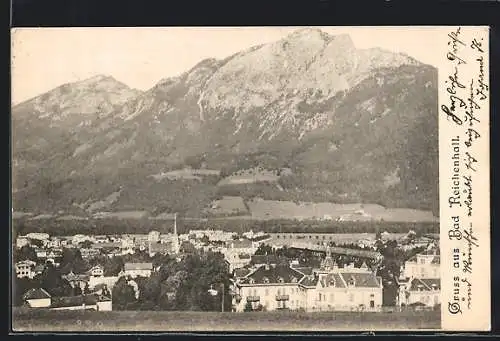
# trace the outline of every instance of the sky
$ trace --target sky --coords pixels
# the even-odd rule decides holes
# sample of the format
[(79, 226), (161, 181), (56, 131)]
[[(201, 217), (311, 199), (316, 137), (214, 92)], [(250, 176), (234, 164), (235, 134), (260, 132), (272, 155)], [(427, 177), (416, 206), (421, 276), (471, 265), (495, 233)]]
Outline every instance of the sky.
[[(221, 59), (252, 46), (279, 40), (294, 31), (303, 27), (209, 27), (175, 28), (24, 28), (12, 30), (12, 95), (12, 103), (16, 104), (48, 91), (60, 85), (85, 79), (101, 74), (109, 75), (133, 88), (146, 91), (163, 78), (179, 75), (205, 58), (216, 58)], [(413, 27), (315, 27), (331, 34), (349, 34), (356, 48), (380, 47), (391, 51), (405, 53), (424, 63), (437, 66), (441, 56), (435, 52), (437, 43), (436, 32), (444, 29), (437, 27)]]

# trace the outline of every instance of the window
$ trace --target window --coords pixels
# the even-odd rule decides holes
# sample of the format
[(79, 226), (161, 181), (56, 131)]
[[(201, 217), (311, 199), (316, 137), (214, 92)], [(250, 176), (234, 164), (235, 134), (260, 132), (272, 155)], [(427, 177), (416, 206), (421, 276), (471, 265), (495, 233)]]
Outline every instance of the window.
[(321, 303), (321, 297), (322, 297), (321, 293), (319, 293), (319, 300)]
[(283, 288), (283, 295), (286, 295), (286, 288)]
[(352, 302), (354, 301), (354, 295), (355, 294), (351, 293), (349, 295), (349, 301)]
[(285, 280), (281, 277), (278, 278), (278, 283), (283, 283), (284, 281)]
[(269, 290), (267, 287), (265, 290), (265, 295), (268, 296), (269, 294)]
[(257, 296), (257, 290), (255, 289), (253, 289), (253, 296)]
[(332, 292), (330, 295), (330, 302), (334, 302), (334, 295)]
[(277, 291), (277, 295), (281, 295), (281, 291), (279, 288)]

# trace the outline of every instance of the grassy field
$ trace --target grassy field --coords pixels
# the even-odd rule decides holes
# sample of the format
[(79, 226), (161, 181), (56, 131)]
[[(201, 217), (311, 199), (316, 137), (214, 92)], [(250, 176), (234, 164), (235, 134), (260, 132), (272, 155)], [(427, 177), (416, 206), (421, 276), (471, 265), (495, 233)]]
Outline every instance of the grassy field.
[(289, 331), (301, 332), (328, 331), (352, 331), (427, 330), (436, 330), (440, 328), (440, 311), (418, 312), (394, 312), (390, 313), (330, 312), (313, 313), (283, 312), (222, 313), (208, 312), (186, 312), (120, 311), (103, 312), (79, 311), (55, 311), (15, 309), (13, 313), (12, 329), (17, 332), (74, 332), (78, 331), (101, 332), (123, 331), (129, 332), (165, 331), (188, 332), (221, 331)]

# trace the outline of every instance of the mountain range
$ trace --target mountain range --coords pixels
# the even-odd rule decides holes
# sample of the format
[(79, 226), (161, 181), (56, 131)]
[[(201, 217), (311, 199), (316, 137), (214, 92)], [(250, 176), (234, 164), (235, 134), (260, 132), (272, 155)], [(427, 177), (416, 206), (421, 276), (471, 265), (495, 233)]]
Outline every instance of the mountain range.
[[(66, 84), (12, 108), (12, 138), (13, 210), (45, 213), (66, 212), (88, 214), (95, 211), (146, 210), (159, 214), (182, 211), (199, 216), (214, 200), (226, 195), (240, 196), (247, 200), (257, 197), (265, 199), (344, 203), (374, 203), (389, 207), (400, 207), (429, 210), (438, 215), (438, 162), (437, 69), (406, 55), (378, 49), (357, 49), (348, 35), (333, 36), (316, 29), (300, 29), (276, 42), (253, 47), (221, 60), (205, 59), (179, 76), (163, 79), (146, 92), (132, 89), (110, 76), (102, 75), (78, 82)], [(184, 176), (160, 176), (179, 169)], [(265, 172), (275, 172), (276, 178), (259, 177)], [(251, 182), (242, 175), (253, 173)], [(228, 176), (237, 179), (228, 184)]]

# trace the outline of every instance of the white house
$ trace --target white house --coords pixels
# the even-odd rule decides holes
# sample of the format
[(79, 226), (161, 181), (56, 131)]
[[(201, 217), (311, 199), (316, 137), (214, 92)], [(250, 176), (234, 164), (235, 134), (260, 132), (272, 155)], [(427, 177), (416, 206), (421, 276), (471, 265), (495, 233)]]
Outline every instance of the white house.
[(420, 306), (433, 307), (441, 303), (441, 285), (439, 278), (414, 278), (403, 283), (400, 283), (400, 288), (398, 300), (398, 305), (403, 306)]
[(90, 277), (103, 277), (104, 275), (104, 269), (101, 265), (97, 265), (93, 267), (89, 270)]
[(29, 245), (29, 241), (28, 238), (21, 236), (16, 238), (16, 247), (18, 248), (22, 248), (24, 246)]
[(23, 296), (23, 300), (27, 303), (29, 307), (36, 308), (46, 308), (50, 307), (51, 303), (51, 296), (47, 291), (42, 288), (35, 288), (28, 290)]
[(435, 249), (433, 250), (429, 250), (422, 253), (418, 254), (405, 262), (403, 271), (402, 272), (402, 278), (440, 278), (440, 260), (439, 249)]
[(24, 260), (26, 261), (21, 261), (15, 264), (16, 272), (16, 277), (19, 278), (28, 278), (32, 279), (36, 274), (34, 270), (35, 266), (36, 266), (36, 262), (29, 260)]
[(153, 266), (152, 263), (125, 263), (124, 265), (124, 269), (121, 273), (120, 275), (123, 276), (129, 276), (133, 278), (140, 276), (143, 277), (150, 277), (153, 270)]
[(50, 235), (46, 233), (28, 233), (25, 237), (28, 239), (44, 241), (48, 240), (50, 237)]

